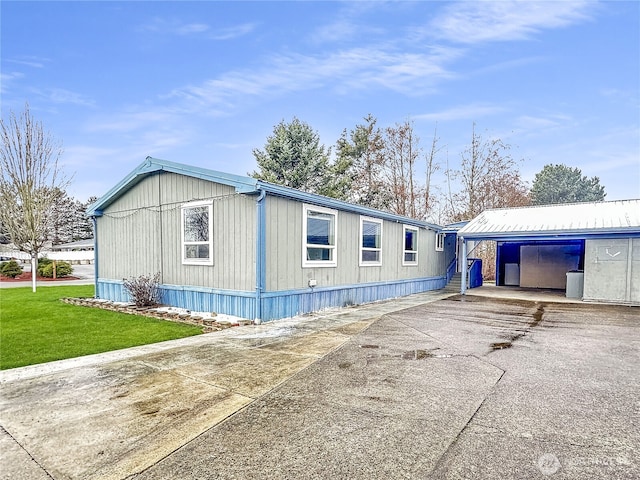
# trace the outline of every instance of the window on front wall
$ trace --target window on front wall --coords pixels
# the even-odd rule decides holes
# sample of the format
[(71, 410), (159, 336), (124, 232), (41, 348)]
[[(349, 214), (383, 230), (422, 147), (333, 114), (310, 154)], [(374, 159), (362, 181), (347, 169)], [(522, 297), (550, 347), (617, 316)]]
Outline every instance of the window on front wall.
[(403, 263), (403, 265), (417, 265), (418, 261), (418, 253), (417, 249), (418, 241), (418, 229), (406, 226), (403, 228), (404, 236)]
[(303, 267), (324, 266), (337, 266), (336, 249), (336, 233), (337, 211), (320, 207), (308, 205), (303, 205)]
[(211, 202), (193, 202), (182, 206), (181, 210), (182, 228), (182, 264), (213, 265), (212, 231), (212, 223), (213, 215)]
[(382, 221), (377, 219), (361, 217), (360, 230), (360, 266), (378, 266), (382, 264), (381, 253)]
[(436, 241), (435, 250), (438, 251), (444, 251), (445, 239), (445, 233), (438, 233), (436, 236)]

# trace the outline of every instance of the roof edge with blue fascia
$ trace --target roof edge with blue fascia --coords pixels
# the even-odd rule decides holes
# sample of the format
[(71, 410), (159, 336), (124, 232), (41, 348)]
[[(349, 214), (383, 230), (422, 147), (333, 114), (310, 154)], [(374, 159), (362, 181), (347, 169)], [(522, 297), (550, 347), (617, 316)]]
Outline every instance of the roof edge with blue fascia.
[(143, 179), (157, 172), (165, 171), (210, 181), (234, 187), (237, 193), (256, 194), (262, 191), (272, 195), (298, 200), (307, 203), (343, 211), (347, 211), (399, 223), (426, 228), (440, 232), (443, 228), (435, 224), (358, 205), (312, 193), (305, 192), (289, 187), (274, 184), (253, 178), (241, 176), (154, 158), (148, 157), (140, 165), (87, 209), (87, 215), (97, 217), (102, 215), (102, 210), (111, 204)]
[(442, 227), (431, 223), (367, 207), (320, 195), (302, 191), (289, 187), (274, 184), (259, 180), (258, 187), (271, 195), (294, 199), (307, 203), (328, 208), (356, 213), (362, 215), (398, 223), (430, 229), (438, 232), (442, 231)]
[(483, 240), (509, 242), (509, 241), (540, 240), (596, 239), (617, 238), (623, 237), (627, 238), (632, 237), (636, 238), (640, 237), (640, 231), (636, 228), (629, 228), (625, 229), (619, 228), (613, 229), (590, 229), (566, 231), (548, 231), (539, 233), (523, 231), (524, 232), (506, 232), (500, 233), (496, 232), (486, 233), (479, 233), (459, 234), (460, 238), (466, 240)]

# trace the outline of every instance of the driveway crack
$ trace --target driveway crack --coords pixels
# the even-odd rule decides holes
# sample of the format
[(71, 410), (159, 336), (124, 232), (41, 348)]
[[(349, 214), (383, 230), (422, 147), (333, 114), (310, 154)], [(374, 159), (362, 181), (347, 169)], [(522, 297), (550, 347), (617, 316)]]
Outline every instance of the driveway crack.
[(50, 479), (55, 480), (53, 476), (35, 459), (25, 447), (2, 426), (0, 426), (1, 434), (6, 434), (20, 449), (24, 451), (34, 464)]

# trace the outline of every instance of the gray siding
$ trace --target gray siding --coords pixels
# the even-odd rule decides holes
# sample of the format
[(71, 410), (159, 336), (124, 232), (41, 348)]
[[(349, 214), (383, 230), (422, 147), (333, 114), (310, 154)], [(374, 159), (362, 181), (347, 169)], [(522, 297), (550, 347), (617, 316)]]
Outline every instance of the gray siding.
[(584, 299), (627, 303), (640, 304), (640, 238), (622, 238), (624, 239), (587, 240), (585, 246), (584, 281)]
[(315, 279), (318, 287), (327, 287), (420, 278), (445, 275), (449, 252), (435, 252), (435, 232), (425, 229), (419, 229), (418, 242), (418, 266), (402, 266), (403, 242), (403, 224), (384, 221), (382, 232), (382, 266), (359, 266), (360, 215), (342, 211), (338, 211), (336, 252), (337, 256), (337, 267), (302, 267), (303, 251), (302, 243), (303, 221), (303, 203), (269, 195), (266, 200), (266, 252), (266, 287), (267, 291), (277, 291), (307, 288), (309, 279)]
[[(255, 289), (255, 253), (256, 237), (255, 233), (256, 205), (254, 197), (236, 194), (232, 187), (171, 173), (161, 173), (144, 179), (106, 209), (103, 217), (98, 218), (99, 272), (100, 278), (119, 280), (126, 277), (162, 271), (162, 283), (248, 291)], [(213, 199), (213, 265), (183, 265), (181, 246), (181, 206), (189, 201)]]

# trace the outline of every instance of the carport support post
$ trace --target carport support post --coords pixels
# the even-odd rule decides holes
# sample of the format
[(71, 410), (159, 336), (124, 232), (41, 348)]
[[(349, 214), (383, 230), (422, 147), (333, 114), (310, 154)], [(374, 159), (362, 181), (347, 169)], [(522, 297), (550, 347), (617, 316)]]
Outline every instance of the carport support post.
[(467, 247), (466, 240), (461, 237), (460, 239), (462, 242), (462, 261), (461, 284), (461, 294), (464, 295), (466, 291), (467, 285)]

